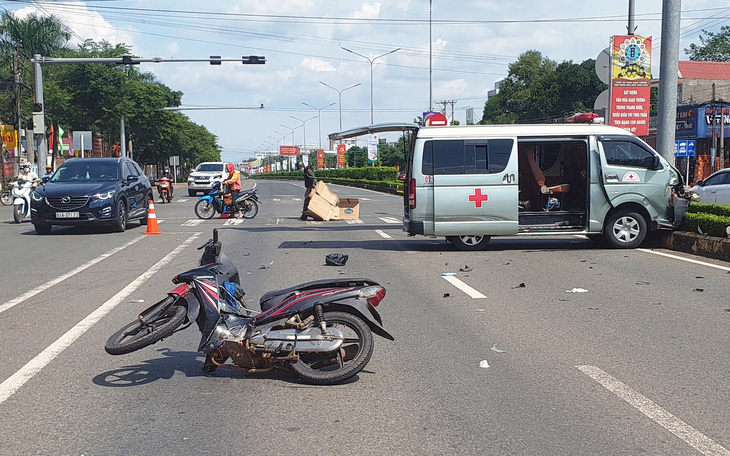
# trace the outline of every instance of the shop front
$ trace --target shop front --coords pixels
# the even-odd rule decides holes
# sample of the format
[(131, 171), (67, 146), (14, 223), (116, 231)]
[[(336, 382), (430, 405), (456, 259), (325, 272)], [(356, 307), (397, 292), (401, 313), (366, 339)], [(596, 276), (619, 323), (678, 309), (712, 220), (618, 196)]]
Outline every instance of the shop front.
[[(678, 145), (675, 151), (675, 164), (684, 176), (688, 176), (688, 182), (691, 184), (700, 179), (704, 179), (716, 170), (730, 167), (730, 103), (715, 102), (714, 103), (677, 106), (676, 129), (675, 139)], [(688, 144), (692, 147), (683, 147)]]

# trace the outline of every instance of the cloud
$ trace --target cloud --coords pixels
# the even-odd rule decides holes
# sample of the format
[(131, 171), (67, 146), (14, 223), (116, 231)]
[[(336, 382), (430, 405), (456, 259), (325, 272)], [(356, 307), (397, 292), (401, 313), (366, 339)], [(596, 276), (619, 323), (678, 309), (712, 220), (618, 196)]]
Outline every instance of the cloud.
[(307, 57), (302, 60), (301, 66), (311, 71), (320, 72), (332, 72), (337, 71), (331, 63), (318, 58), (311, 58)]

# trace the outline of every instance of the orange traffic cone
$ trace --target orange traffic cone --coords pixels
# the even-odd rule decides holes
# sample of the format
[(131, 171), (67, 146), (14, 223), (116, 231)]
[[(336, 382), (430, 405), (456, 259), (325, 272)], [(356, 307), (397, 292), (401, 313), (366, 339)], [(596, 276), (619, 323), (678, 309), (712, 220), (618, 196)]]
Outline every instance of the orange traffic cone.
[(150, 199), (148, 207), (148, 213), (147, 230), (144, 234), (146, 235), (151, 234), (161, 234), (158, 227), (157, 219), (154, 207), (154, 203)]

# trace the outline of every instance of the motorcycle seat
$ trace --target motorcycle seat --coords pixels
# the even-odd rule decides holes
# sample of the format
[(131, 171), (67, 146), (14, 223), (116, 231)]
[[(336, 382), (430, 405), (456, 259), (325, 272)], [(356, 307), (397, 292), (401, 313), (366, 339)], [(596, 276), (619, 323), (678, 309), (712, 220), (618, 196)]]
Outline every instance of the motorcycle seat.
[(369, 279), (357, 278), (359, 279), (327, 279), (303, 283), (295, 286), (284, 289), (270, 291), (261, 296), (260, 301), (260, 307), (263, 312), (278, 305), (294, 293), (304, 291), (320, 288), (334, 288), (359, 287), (373, 285), (378, 285), (376, 282)]

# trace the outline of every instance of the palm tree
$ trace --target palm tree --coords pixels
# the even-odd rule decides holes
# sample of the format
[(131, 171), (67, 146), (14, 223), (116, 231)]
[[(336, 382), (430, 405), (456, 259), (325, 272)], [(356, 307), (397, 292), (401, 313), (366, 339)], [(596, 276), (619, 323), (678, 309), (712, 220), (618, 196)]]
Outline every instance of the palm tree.
[[(12, 74), (13, 80), (12, 85), (14, 89), (12, 97), (3, 96), (0, 102), (0, 109), (5, 113), (15, 112), (15, 115), (6, 117), (11, 118), (19, 131), (21, 124), (20, 120), (21, 92), (22, 73), (30, 71), (30, 60), (34, 54), (49, 56), (59, 51), (67, 49), (67, 44), (71, 36), (67, 28), (54, 16), (39, 16), (32, 14), (21, 19), (11, 12), (5, 11), (0, 18), (0, 78), (5, 79)], [(8, 80), (5, 85), (10, 85)]]

